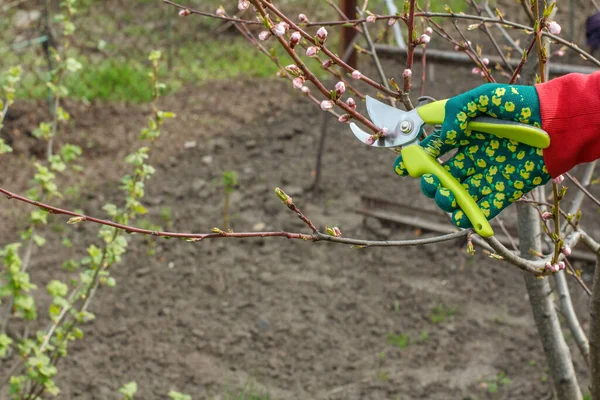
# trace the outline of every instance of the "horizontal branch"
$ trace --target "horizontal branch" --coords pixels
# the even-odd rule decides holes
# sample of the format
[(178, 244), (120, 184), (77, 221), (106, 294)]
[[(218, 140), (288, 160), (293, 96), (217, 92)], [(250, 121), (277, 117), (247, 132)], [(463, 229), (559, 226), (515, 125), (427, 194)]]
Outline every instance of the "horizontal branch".
[[(108, 226), (123, 230), (129, 233), (135, 233), (165, 238), (173, 238), (186, 239), (193, 242), (208, 239), (224, 238), (283, 237), (289, 239), (298, 239), (315, 242), (322, 241), (354, 245), (362, 248), (367, 247), (402, 247), (415, 246), (436, 243), (457, 239), (467, 236), (470, 230), (465, 230), (435, 237), (410, 240), (388, 241), (373, 241), (332, 236), (315, 230), (312, 234), (296, 233), (278, 231), (270, 232), (228, 232), (217, 229), (211, 233), (188, 233), (148, 230), (117, 223), (109, 220), (101, 219), (59, 208), (24, 197), (0, 187), (0, 192), (6, 195), (10, 199), (14, 199), (35, 206), (52, 214), (72, 216), (73, 223), (79, 223), (85, 221)], [(298, 214), (304, 222), (313, 227), (312, 223), (302, 216), (297, 207), (288, 207)]]

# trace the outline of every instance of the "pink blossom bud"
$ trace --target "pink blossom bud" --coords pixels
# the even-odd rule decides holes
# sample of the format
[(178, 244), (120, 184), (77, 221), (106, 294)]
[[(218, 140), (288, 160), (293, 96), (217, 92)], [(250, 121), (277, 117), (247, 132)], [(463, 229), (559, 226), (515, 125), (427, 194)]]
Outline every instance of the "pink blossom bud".
[(394, 18), (390, 18), (388, 21), (388, 26), (391, 26), (395, 24), (397, 20)]
[(561, 250), (562, 253), (566, 256), (570, 256), (571, 254), (571, 248), (568, 246), (564, 246)]
[(553, 218), (553, 216), (551, 212), (546, 211), (544, 212), (543, 212), (541, 217), (542, 217), (543, 220), (549, 220)]
[(564, 270), (566, 266), (564, 262), (562, 261), (561, 261), (556, 265), (558, 266), (558, 270)]
[(250, 2), (247, 0), (240, 0), (238, 3), (238, 9), (241, 11), (248, 9), (250, 5)]
[(404, 78), (408, 78), (412, 76), (412, 72), (411, 69), (405, 69), (403, 72), (403, 76)]
[(560, 175), (555, 178), (553, 178), (553, 182), (557, 184), (559, 184), (563, 182), (564, 180), (564, 176), (562, 175)]
[(324, 111), (328, 111), (332, 109), (334, 106), (334, 105), (333, 101), (329, 100), (323, 100), (320, 105), (322, 110)]
[(294, 64), (290, 64), (285, 67), (285, 69), (289, 72), (294, 75), (299, 75), (301, 72), (300, 68), (296, 65)]
[(334, 235), (335, 237), (339, 237), (342, 236), (340, 229), (337, 227), (333, 227)]
[(460, 51), (461, 49), (462, 48), (458, 45), (455, 45), (455, 51)]
[(286, 24), (282, 23), (279, 23), (272, 27), (272, 31), (275, 36), (279, 37), (283, 36), (286, 32), (287, 29)]
[(350, 108), (355, 109), (356, 109), (356, 103), (354, 99), (350, 97), (346, 101), (346, 103)]
[(216, 11), (216, 15), (219, 16), (225, 16), (226, 13), (224, 8), (221, 5)]
[(187, 16), (191, 14), (191, 11), (188, 9), (181, 9), (179, 12), (179, 16), (182, 17), (183, 17)]
[(376, 17), (375, 16), (371, 14), (372, 15), (367, 16), (366, 21), (367, 22), (372, 23), (376, 21)]
[(560, 34), (561, 30), (561, 26), (555, 21), (548, 21), (546, 24), (546, 26), (549, 32), (552, 34), (556, 35)]
[(307, 94), (311, 93), (310, 92), (310, 90), (307, 86), (303, 86), (301, 89), (302, 93)]
[(544, 267), (544, 269), (549, 271), (553, 271), (553, 267), (551, 263), (549, 262), (547, 262)]
[(362, 75), (360, 71), (356, 70), (354, 70), (351, 75), (353, 79), (359, 80), (360, 78), (361, 80)]
[(258, 36), (258, 38), (262, 41), (264, 41), (268, 39), (271, 35), (272, 34), (268, 31), (261, 31)]
[(351, 115), (347, 114), (342, 114), (338, 119), (339, 122), (342, 123), (346, 123), (350, 121), (351, 117)]
[(475, 75), (480, 74), (481, 70), (480, 68), (476, 67), (474, 67), (471, 72)]
[(484, 71), (481, 71), (480, 74), (481, 77), (485, 77), (486, 75)]
[(557, 50), (554, 54), (559, 57), (561, 57), (565, 55), (565, 51), (561, 49)]
[(420, 37), (419, 42), (425, 44), (429, 43), (431, 39), (429, 35), (425, 34), (422, 34)]
[(301, 13), (301, 14), (298, 15), (298, 18), (299, 22), (303, 23), (307, 23), (308, 21), (308, 17), (307, 19), (306, 15)]
[(388, 128), (384, 127), (378, 132), (378, 134), (380, 137), (384, 137), (387, 136), (388, 132)]
[(305, 81), (304, 77), (300, 76), (293, 79), (293, 85), (294, 89), (301, 89), (303, 86)]
[(321, 65), (323, 69), (327, 69), (331, 67), (333, 65), (333, 61), (330, 59), (326, 59)]
[(369, 145), (373, 145), (375, 142), (375, 136), (372, 135), (370, 136), (366, 139), (366, 144)]
[(315, 57), (317, 54), (319, 50), (319, 48), (314, 46), (310, 46), (312, 47), (308, 47), (308, 48), (306, 51), (306, 55), (309, 57)]
[(335, 85), (335, 90), (336, 94), (338, 97), (342, 95), (345, 92), (346, 88), (344, 82), (340, 81)]
[(296, 31), (292, 33), (290, 37), (290, 45), (292, 48), (296, 46), (299, 42), (301, 39), (301, 33)]
[(320, 27), (317, 32), (316, 35), (317, 38), (322, 42), (324, 42), (327, 38), (328, 33), (326, 29), (324, 27)]
[(482, 62), (484, 65), (488, 65), (489, 64), (489, 60), (488, 58), (484, 58), (483, 57)]
[(427, 27), (425, 30), (425, 34), (429, 35), (430, 37), (433, 33), (433, 29), (431, 27)]

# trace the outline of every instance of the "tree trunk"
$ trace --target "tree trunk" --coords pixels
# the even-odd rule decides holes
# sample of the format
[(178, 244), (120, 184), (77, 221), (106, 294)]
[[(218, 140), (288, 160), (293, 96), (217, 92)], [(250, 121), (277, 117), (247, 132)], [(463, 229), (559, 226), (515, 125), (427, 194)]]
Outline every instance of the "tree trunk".
[[(582, 400), (582, 394), (577, 381), (569, 349), (564, 339), (558, 318), (552, 298), (552, 291), (548, 278), (540, 279), (529, 274), (525, 274), (525, 281), (535, 322), (546, 357), (557, 400)], [(533, 259), (535, 257), (530, 254), (530, 249), (541, 250), (541, 234), (540, 225), (537, 214), (534, 208), (522, 203), (517, 203), (519, 226), (520, 251), (523, 258)]]

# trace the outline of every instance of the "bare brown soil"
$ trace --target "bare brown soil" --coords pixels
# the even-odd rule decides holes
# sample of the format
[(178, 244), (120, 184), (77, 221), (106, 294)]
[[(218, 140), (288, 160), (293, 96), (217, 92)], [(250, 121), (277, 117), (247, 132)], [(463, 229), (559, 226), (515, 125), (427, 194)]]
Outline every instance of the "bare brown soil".
[[(63, 399), (115, 399), (120, 385), (137, 380), (140, 399), (164, 399), (170, 388), (190, 394), (196, 399), (234, 398), (249, 381), (256, 393), (279, 399), (550, 399), (550, 384), (520, 271), (506, 263), (490, 259), (479, 249), (474, 257), (467, 256), (464, 242), (449, 242), (417, 248), (376, 248), (357, 250), (349, 246), (278, 239), (216, 240), (197, 243), (153, 239), (156, 255), (148, 255), (148, 238), (133, 235), (124, 262), (113, 270), (118, 287), (100, 290), (92, 309), (98, 318), (85, 327), (86, 337), (72, 346), (69, 356), (60, 366), (59, 382)], [(157, 173), (147, 186), (148, 219), (166, 228), (160, 217), (161, 207), (171, 207), (173, 230), (204, 232), (221, 225), (224, 192), (220, 182), (223, 171), (237, 170), (240, 180), (231, 200), (232, 228), (238, 232), (257, 229), (305, 232), (309, 230), (273, 195), (273, 187), (283, 187), (318, 227), (338, 225), (346, 237), (403, 239), (415, 237), (415, 229), (366, 221), (353, 211), (363, 193), (417, 205), (436, 213), (434, 205), (419, 192), (418, 180), (398, 178), (391, 169), (394, 154), (367, 147), (356, 141), (347, 126), (332, 121), (328, 129), (322, 181), (319, 192), (308, 193), (319, 134), (321, 111), (292, 94), (284, 82), (244, 81), (234, 87), (218, 82), (198, 88), (189, 88), (164, 99), (161, 108), (177, 112), (180, 117), (169, 123), (152, 156)], [(52, 203), (102, 217), (104, 202), (119, 203), (118, 178), (128, 170), (121, 160), (138, 145), (134, 141), (150, 112), (147, 106), (68, 104), (76, 122), (69, 129), (69, 141), (84, 146), (87, 173), (61, 181), (62, 186), (78, 184), (78, 194)], [(31, 175), (30, 160), (44, 153), (28, 134), (44, 117), (44, 105), (20, 103), (10, 113), (3, 135), (13, 142), (15, 153), (1, 159), (1, 186), (22, 193)], [(65, 226), (65, 218), (51, 217), (46, 246), (35, 251), (30, 269), (33, 279), (41, 289), (53, 277), (64, 276), (60, 264), (69, 256), (83, 255), (87, 245), (96, 242), (97, 225)], [(449, 97), (480, 83), (467, 80), (469, 69), (451, 66), (436, 69), (436, 84), (427, 91), (439, 98)], [(0, 203), (0, 245), (17, 240), (16, 231), (25, 224), (27, 207), (4, 199)], [(580, 288), (574, 288), (575, 300), (587, 325), (586, 299)], [(585, 385), (585, 366), (567, 332), (581, 380)], [(73, 251), (59, 245), (63, 234), (74, 241)], [(40, 315), (48, 303), (40, 288)], [(501, 373), (510, 379), (493, 391)], [(510, 222), (515, 210), (507, 210), (503, 215)], [(588, 207), (589, 216), (596, 217), (594, 208)]]

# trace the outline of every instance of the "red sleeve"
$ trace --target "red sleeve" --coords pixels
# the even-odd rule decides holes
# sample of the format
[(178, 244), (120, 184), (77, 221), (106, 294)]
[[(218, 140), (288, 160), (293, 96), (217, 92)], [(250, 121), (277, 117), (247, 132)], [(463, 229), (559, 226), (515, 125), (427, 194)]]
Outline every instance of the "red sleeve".
[(539, 98), (542, 123), (542, 128), (549, 134), (551, 141), (550, 147), (544, 150), (544, 162), (550, 174), (553, 178), (569, 170), (576, 165), (600, 158), (600, 70), (590, 75), (572, 73), (535, 86)]

